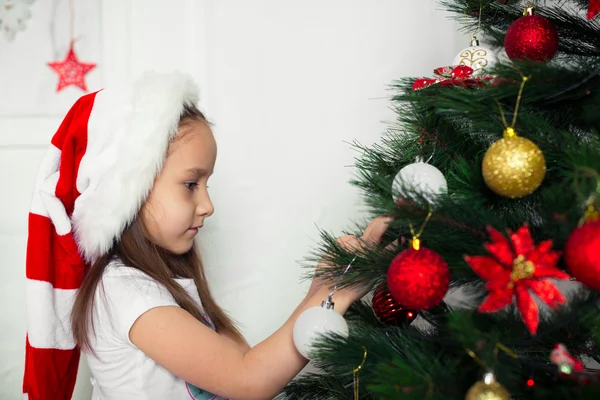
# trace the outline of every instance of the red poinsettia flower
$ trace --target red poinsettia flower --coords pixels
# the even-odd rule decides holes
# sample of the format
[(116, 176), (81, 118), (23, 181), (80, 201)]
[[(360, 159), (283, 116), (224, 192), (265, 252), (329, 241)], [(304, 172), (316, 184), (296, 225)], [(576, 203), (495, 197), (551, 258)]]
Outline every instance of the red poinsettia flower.
[(488, 232), (492, 241), (484, 245), (490, 256), (466, 256), (465, 260), (480, 277), (488, 282), (485, 287), (490, 293), (477, 310), (481, 312), (493, 312), (501, 310), (513, 302), (513, 297), (516, 296), (516, 304), (528, 329), (532, 334), (536, 334), (539, 321), (538, 307), (530, 292), (536, 294), (540, 299), (553, 308), (557, 308), (559, 304), (565, 303), (565, 298), (558, 289), (549, 279), (567, 280), (571, 276), (555, 267), (561, 253), (551, 250), (552, 244), (551, 240), (544, 241), (535, 246), (528, 227), (524, 224), (515, 234), (509, 231), (510, 241), (501, 233), (488, 226)]

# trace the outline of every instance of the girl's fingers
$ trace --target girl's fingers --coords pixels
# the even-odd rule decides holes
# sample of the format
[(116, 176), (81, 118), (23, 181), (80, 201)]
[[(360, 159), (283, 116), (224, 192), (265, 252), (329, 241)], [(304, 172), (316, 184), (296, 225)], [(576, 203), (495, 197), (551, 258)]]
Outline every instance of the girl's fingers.
[(390, 217), (381, 216), (374, 219), (366, 228), (361, 238), (363, 240), (378, 244), (389, 227), (389, 223), (394, 219)]
[[(377, 217), (368, 225), (360, 238), (351, 235), (339, 237), (336, 242), (345, 250), (352, 252), (362, 250), (362, 242), (368, 245), (379, 244), (389, 225), (393, 218), (389, 217)], [(387, 247), (388, 249), (398, 245), (397, 240)]]

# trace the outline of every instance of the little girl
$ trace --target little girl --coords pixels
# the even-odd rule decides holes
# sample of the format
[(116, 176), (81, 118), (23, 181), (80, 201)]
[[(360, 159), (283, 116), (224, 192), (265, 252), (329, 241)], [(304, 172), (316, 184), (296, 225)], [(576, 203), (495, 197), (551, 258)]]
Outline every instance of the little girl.
[[(93, 400), (248, 399), (272, 399), (307, 363), (293, 345), (292, 330), (296, 318), (306, 309), (318, 305), (327, 297), (330, 283), (314, 280), (307, 296), (279, 330), (251, 349), (229, 317), (218, 307), (211, 295), (193, 239), (214, 211), (206, 186), (213, 171), (217, 152), (210, 125), (195, 105), (198, 101), (195, 83), (183, 74), (148, 74), (131, 89), (120, 91), (107, 89), (80, 97), (61, 124), (40, 167), (30, 212), (27, 263), (29, 321), (23, 391), (30, 400), (70, 400), (74, 388), (80, 347), (86, 354), (92, 374)], [(339, 239), (343, 245), (356, 246), (362, 240), (378, 243), (387, 227), (387, 219), (377, 218), (369, 226), (361, 239), (346, 237)], [(362, 297), (368, 289), (343, 289), (336, 292), (336, 310), (342, 314), (352, 302)]]

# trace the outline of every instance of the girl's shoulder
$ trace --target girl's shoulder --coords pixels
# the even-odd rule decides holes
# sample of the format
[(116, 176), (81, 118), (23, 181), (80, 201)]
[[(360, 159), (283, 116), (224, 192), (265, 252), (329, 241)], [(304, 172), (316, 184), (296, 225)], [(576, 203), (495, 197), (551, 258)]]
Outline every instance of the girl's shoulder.
[(118, 259), (113, 259), (104, 269), (99, 287), (103, 296), (114, 299), (114, 302), (120, 304), (130, 301), (138, 301), (140, 295), (146, 298), (153, 297), (161, 299), (168, 299), (171, 304), (172, 296), (164, 286), (144, 272), (136, 268), (128, 266)]
[(177, 302), (164, 286), (142, 271), (126, 265), (121, 260), (113, 260), (105, 268), (99, 285), (96, 290), (96, 300), (94, 304), (98, 315), (111, 323), (101, 323), (110, 328), (112, 335), (118, 337), (122, 342), (130, 343), (129, 330), (138, 317), (150, 309), (161, 306), (178, 306)]
[[(105, 268), (101, 280), (103, 284), (110, 283), (115, 284), (121, 288), (124, 285), (145, 286), (149, 284), (157, 286), (161, 292), (167, 291), (163, 284), (160, 283), (142, 270), (127, 265), (121, 260), (115, 257)], [(185, 289), (190, 289), (197, 290), (193, 279), (183, 278), (173, 278), (177, 283)]]
[(147, 274), (140, 270), (126, 265), (121, 259), (115, 258), (107, 264), (104, 270), (102, 278), (124, 278), (133, 277), (150, 278)]

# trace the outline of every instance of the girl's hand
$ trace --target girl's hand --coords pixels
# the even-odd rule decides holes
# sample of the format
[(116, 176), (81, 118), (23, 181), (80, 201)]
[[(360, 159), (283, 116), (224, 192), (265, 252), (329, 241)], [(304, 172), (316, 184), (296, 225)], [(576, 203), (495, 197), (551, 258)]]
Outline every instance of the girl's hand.
[[(377, 217), (368, 225), (360, 238), (350, 235), (341, 237), (337, 239), (337, 243), (343, 248), (352, 253), (359, 254), (362, 249), (379, 245), (384, 234), (393, 218), (389, 217)], [(322, 278), (315, 277), (307, 294), (307, 298), (311, 297), (323, 286), (333, 286), (336, 282), (327, 281)], [(372, 288), (370, 287), (347, 289), (356, 292), (357, 299), (363, 297)], [(323, 259), (317, 263), (316, 274), (321, 269), (332, 267)], [(398, 245), (394, 242), (386, 248), (392, 248)]]

